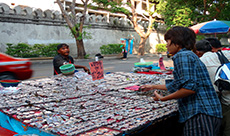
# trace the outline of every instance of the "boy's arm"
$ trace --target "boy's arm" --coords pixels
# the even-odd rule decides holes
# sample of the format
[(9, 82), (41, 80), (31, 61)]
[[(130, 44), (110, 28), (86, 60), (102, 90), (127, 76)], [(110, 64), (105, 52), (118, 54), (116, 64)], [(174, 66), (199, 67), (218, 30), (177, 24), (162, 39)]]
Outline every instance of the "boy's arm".
[(167, 89), (165, 85), (144, 85), (142, 86), (141, 86), (139, 90), (144, 92), (155, 89), (163, 90), (167, 90)]
[(154, 94), (155, 94), (155, 98), (153, 99), (158, 100), (165, 101), (174, 99), (178, 99), (186, 97), (195, 93), (197, 93), (195, 91), (183, 88), (182, 88), (177, 91), (173, 93), (163, 97), (164, 96), (162, 96), (155, 91)]
[(79, 65), (75, 65), (74, 63), (75, 68), (83, 68), (85, 72), (88, 72), (86, 73), (90, 74), (90, 70), (85, 66)]

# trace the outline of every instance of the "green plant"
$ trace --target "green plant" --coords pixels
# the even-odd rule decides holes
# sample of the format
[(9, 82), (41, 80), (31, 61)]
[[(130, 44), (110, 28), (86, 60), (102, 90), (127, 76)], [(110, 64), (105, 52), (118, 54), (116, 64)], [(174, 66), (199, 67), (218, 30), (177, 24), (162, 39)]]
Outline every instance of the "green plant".
[(161, 53), (162, 52), (166, 52), (167, 51), (166, 44), (157, 44), (156, 47), (156, 52)]
[(122, 48), (120, 48), (121, 45), (125, 45), (123, 44), (109, 44), (107, 45), (102, 45), (100, 48), (101, 54), (117, 54), (122, 52)]
[(57, 45), (60, 43), (52, 43), (54, 44), (49, 44), (46, 46), (44, 47), (46, 48), (42, 48), (46, 51), (43, 55), (43, 56), (50, 57), (52, 57), (58, 54), (57, 51)]
[(17, 57), (21, 57), (25, 58), (32, 57), (52, 57), (56, 55), (57, 55), (57, 45), (60, 43), (48, 44), (50, 45), (40, 44), (36, 44), (33, 46), (32, 46), (28, 44), (23, 43), (19, 43), (16, 45), (12, 45), (14, 44), (7, 43), (7, 49), (6, 53), (12, 56)]
[(35, 44), (33, 47), (33, 48), (36, 52), (38, 54), (40, 55), (38, 56), (49, 57), (57, 55), (57, 45), (60, 43), (55, 43), (53, 44), (46, 45), (42, 44)]
[(32, 46), (33, 49), (35, 54), (38, 56), (42, 56), (42, 55), (44, 51), (43, 48), (46, 46), (43, 44), (34, 44), (36, 45)]
[(90, 55), (91, 54), (86, 54), (84, 57), (84, 59), (88, 59)]
[(196, 41), (202, 40), (206, 38), (205, 37), (204, 35), (197, 35), (196, 37)]
[(33, 48), (29, 45), (25, 43), (18, 43), (17, 45), (7, 44), (8, 48), (7, 46), (7, 50), (6, 53), (12, 56), (19, 57), (24, 57), (22, 58), (31, 57), (37, 57), (32, 49)]
[[(78, 31), (80, 30), (80, 23), (76, 24), (75, 25), (72, 29), (71, 28), (70, 35), (71, 37), (75, 38), (75, 35), (78, 35), (77, 40), (88, 39), (92, 39), (92, 36), (90, 32), (85, 31), (80, 32), (82, 31)], [(84, 31), (86, 28), (87, 29), (91, 29), (91, 25), (87, 25), (89, 26), (83, 26)], [(67, 26), (66, 26), (67, 28), (69, 27)]]

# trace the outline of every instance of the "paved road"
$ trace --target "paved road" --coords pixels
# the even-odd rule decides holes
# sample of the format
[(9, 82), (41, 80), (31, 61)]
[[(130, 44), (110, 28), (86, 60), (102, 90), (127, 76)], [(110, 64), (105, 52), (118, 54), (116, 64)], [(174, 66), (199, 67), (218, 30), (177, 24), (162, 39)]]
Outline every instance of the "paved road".
[[(103, 60), (104, 73), (111, 72), (131, 72), (133, 67), (134, 67), (134, 63), (139, 62), (140, 60), (140, 56), (136, 55), (129, 55), (127, 60), (122, 60), (117, 57), (118, 56), (109, 57), (105, 57)], [(53, 74), (53, 70), (52, 59), (47, 59), (49, 60), (32, 60), (32, 68), (34, 71), (33, 75), (31, 79), (43, 78), (45, 77), (52, 76)], [(144, 56), (143, 55), (144, 60), (148, 62), (149, 61), (158, 62), (159, 58), (160, 57), (156, 54), (149, 54)], [(89, 62), (91, 62), (95, 60), (93, 59), (75, 59), (75, 64), (88, 66), (87, 67), (89, 68)], [(163, 56), (164, 58), (164, 62), (165, 66), (167, 66), (171, 67), (172, 65), (172, 61), (165, 56)]]

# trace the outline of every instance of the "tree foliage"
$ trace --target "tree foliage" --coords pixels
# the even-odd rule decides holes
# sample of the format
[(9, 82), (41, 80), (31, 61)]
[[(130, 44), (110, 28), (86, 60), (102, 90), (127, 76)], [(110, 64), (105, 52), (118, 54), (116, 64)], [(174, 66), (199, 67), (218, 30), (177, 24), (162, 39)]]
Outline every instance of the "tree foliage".
[[(111, 12), (122, 13), (131, 21), (133, 25), (135, 30), (139, 35), (141, 39), (139, 45), (138, 55), (144, 55), (144, 49), (146, 41), (149, 36), (153, 30), (154, 29), (154, 25), (155, 19), (153, 16), (153, 15), (155, 12), (155, 7), (154, 9), (155, 3), (159, 0), (147, 0), (144, 2), (146, 5), (146, 9), (142, 9), (146, 11), (144, 12), (138, 12), (137, 9), (136, 0), (129, 0), (125, 3), (121, 0), (93, 0), (93, 2), (95, 2), (99, 5), (99, 9), (101, 6), (102, 8)], [(141, 15), (143, 20), (147, 20), (149, 25), (148, 25), (147, 29), (143, 29), (143, 27), (138, 24), (140, 13)], [(128, 10), (129, 9), (131, 10)]]
[(124, 4), (126, 4), (130, 6), (130, 4), (128, 3), (122, 3), (122, 2), (121, 0), (117, 1), (109, 0), (93, 0), (93, 2), (97, 3), (99, 7), (97, 8), (102, 8), (113, 13), (125, 13), (123, 14), (130, 16), (128, 15), (132, 15), (131, 14), (128, 9), (127, 9), (121, 6)]
[(171, 27), (173, 25), (189, 26), (202, 22), (216, 19), (219, 20), (230, 20), (229, 11), (230, 13), (230, 4), (229, 0), (222, 0), (218, 1), (214, 0), (160, 0), (160, 2), (157, 7), (157, 12), (163, 15), (164, 20), (167, 26)]
[(91, 25), (85, 26), (83, 26), (83, 28), (82, 32), (77, 30), (81, 30), (79, 29), (81, 24), (80, 23), (76, 23), (78, 24), (74, 24), (76, 25), (71, 29), (70, 34), (74, 39), (76, 34), (77, 35), (78, 35), (76, 39), (78, 40), (87, 39), (92, 39), (92, 36), (90, 32), (84, 31), (84, 29), (88, 29), (92, 26)]
[(89, 0), (81, 0), (82, 4), (83, 4), (83, 8), (82, 15), (79, 20), (80, 20), (78, 23), (77, 19), (78, 20), (76, 13), (75, 6), (76, 8), (76, 0), (72, 0), (72, 1), (69, 7), (69, 12), (64, 6), (64, 5), (61, 0), (56, 0), (56, 1), (59, 6), (63, 16), (71, 32), (71, 35), (75, 38), (77, 47), (77, 51), (78, 57), (76, 58), (83, 59), (86, 54), (83, 41), (83, 38), (86, 37), (90, 38), (90, 34), (83, 30), (84, 26), (84, 22), (88, 6), (89, 2)]

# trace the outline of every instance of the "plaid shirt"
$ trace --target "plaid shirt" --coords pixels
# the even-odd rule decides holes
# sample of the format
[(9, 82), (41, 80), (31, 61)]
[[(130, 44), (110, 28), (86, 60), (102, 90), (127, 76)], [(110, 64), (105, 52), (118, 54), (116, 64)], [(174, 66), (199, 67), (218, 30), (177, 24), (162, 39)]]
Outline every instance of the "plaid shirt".
[(174, 80), (168, 81), (166, 81), (166, 86), (168, 90), (172, 93), (182, 88), (183, 88), (195, 91), (196, 93), (186, 97), (179, 99), (178, 98), (179, 112), (179, 122), (184, 122), (192, 117), (197, 114), (201, 113), (212, 116), (220, 118), (222, 118), (221, 104), (211, 82), (208, 72), (205, 66), (195, 54), (191, 51), (185, 49), (181, 49), (179, 52), (174, 55), (172, 59), (174, 63), (174, 69), (173, 73), (174, 77)]

